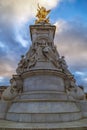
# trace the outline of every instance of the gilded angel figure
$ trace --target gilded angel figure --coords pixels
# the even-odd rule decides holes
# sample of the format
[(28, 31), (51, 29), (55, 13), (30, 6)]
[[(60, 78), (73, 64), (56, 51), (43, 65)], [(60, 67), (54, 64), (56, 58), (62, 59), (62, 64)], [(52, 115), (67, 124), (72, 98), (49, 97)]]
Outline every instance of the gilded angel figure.
[(46, 18), (47, 16), (51, 10), (46, 10), (46, 8), (42, 6), (41, 8), (38, 3), (38, 10), (37, 8), (38, 13), (37, 11), (36, 17), (38, 18), (35, 22), (35, 24), (43, 22), (48, 23), (49, 23), (49, 18), (50, 17)]

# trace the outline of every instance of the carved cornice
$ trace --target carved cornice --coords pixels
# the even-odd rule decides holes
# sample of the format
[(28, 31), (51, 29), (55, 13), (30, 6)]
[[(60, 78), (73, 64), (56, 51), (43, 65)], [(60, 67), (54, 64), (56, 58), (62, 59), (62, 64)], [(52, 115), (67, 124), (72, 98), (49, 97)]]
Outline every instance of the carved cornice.
[(35, 70), (31, 70), (22, 74), (22, 77), (23, 79), (31, 76), (38, 75), (53, 75), (58, 76), (65, 79), (66, 77), (66, 75), (62, 72), (59, 70), (60, 71), (55, 70), (45, 69), (42, 70), (39, 69)]
[(50, 31), (53, 31), (53, 40), (55, 35), (56, 26), (52, 25), (47, 25), (49, 24), (45, 25), (47, 24), (43, 25), (38, 25), (40, 24), (36, 25), (32, 25), (31, 24), (30, 29), (31, 41), (32, 39), (32, 34), (35, 33), (35, 34), (40, 33), (37, 31), (40, 31), (41, 34), (41, 32), (45, 34), (46, 32), (43, 31), (47, 31), (48, 34), (50, 34)]

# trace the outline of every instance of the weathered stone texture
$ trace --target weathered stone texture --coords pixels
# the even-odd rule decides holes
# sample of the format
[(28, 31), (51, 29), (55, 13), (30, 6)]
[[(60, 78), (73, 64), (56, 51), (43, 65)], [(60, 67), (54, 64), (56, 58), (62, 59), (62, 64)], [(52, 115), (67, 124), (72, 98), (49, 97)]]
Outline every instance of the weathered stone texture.
[(31, 35), (32, 45), (28, 51), (25, 56), (22, 56), (20, 61), (16, 70), (17, 74), (18, 75), (13, 75), (13, 77), (11, 80), (11, 85), (6, 91), (10, 90), (9, 91), (9, 93), (3, 93), (3, 98), (6, 102), (6, 100), (10, 101), (10, 105), (7, 109), (4, 103), (4, 106), (2, 103), (1, 107), (5, 106), (5, 107), (2, 112), (0, 108), (0, 112), (4, 113), (4, 115), (1, 114), (2, 119), (3, 119), (20, 122), (37, 123), (44, 123), (65, 122), (78, 120), (84, 117), (85, 117), (83, 111), (87, 112), (85, 111), (83, 107), (85, 104), (81, 102), (81, 104), (76, 101), (80, 100), (84, 100), (84, 92), (79, 88), (76, 85), (74, 77), (68, 69), (67, 63), (66, 62), (63, 55), (61, 58), (54, 44), (54, 40), (55, 32), (56, 27), (52, 25), (48, 24), (40, 25), (42, 24), (38, 25), (34, 25), (30, 26), (30, 33)]

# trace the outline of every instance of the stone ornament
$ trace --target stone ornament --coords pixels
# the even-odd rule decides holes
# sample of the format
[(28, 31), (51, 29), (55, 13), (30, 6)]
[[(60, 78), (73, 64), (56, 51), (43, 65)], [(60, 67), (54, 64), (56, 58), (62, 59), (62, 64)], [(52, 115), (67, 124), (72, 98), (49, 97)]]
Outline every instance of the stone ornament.
[(84, 100), (85, 99), (85, 95), (83, 90), (78, 86), (76, 84), (76, 79), (75, 81), (74, 77), (71, 77), (69, 81), (69, 85), (67, 89), (66, 90), (69, 96), (73, 98), (73, 99), (80, 100)]
[(11, 86), (6, 89), (3, 93), (2, 95), (2, 99), (7, 100), (13, 100), (17, 95), (17, 86), (16, 88), (17, 84), (16, 86), (16, 81), (13, 79), (10, 80)]
[(51, 61), (58, 69), (60, 66), (58, 62), (58, 55), (56, 55), (54, 48), (53, 50), (51, 46), (50, 48), (47, 44), (43, 49), (43, 53), (49, 61)]
[(50, 43), (43, 39), (40, 41), (39, 40), (34, 43), (33, 44), (30, 48), (30, 49), (25, 56), (21, 56), (21, 59), (19, 63), (18, 64), (18, 68), (16, 70), (17, 74), (22, 74), (22, 73), (27, 71), (31, 69), (32, 67), (33, 69), (38, 61), (41, 62), (39, 61), (51, 62), (55, 67), (60, 69), (61, 67), (60, 62), (59, 55), (55, 46), (52, 46), (52, 44), (48, 44)]
[(25, 59), (24, 55), (22, 55), (21, 58), (20, 62), (18, 64), (18, 68), (16, 70), (17, 74), (18, 74), (22, 73), (27, 66), (27, 63)]
[[(20, 79), (19, 80), (15, 79), (14, 75), (13, 78), (10, 80), (11, 86), (7, 88), (6, 90), (3, 92), (3, 94), (2, 94), (2, 99), (4, 99), (4, 100), (13, 100), (18, 95), (18, 93), (21, 93), (23, 91), (23, 84), (22, 84), (22, 80)], [(21, 78), (19, 77), (19, 78)]]
[(65, 60), (65, 57), (63, 55), (59, 60), (59, 62), (63, 72), (67, 74), (70, 74), (71, 75), (70, 71), (68, 70), (68, 66)]
[[(83, 90), (76, 85), (76, 82), (73, 75), (72, 75), (68, 69), (68, 66), (63, 55), (61, 58), (60, 56), (55, 45), (54, 44), (54, 39), (56, 27), (54, 25), (48, 24), (50, 19), (46, 16), (49, 14), (50, 10), (46, 10), (46, 8), (38, 6), (38, 11), (36, 17), (37, 17), (36, 24), (30, 26), (30, 33), (32, 44), (30, 48), (26, 54), (21, 56), (21, 59), (16, 70), (17, 74), (12, 76), (11, 82), (11, 86), (6, 89), (2, 95), (2, 100), (4, 100), (7, 104), (7, 101), (11, 103), (8, 109), (7, 108), (4, 110), (4, 114), (2, 118), (2, 119), (26, 123), (39, 123), (37, 124), (44, 123), (54, 123), (72, 121), (78, 120), (82, 118), (83, 116), (80, 108), (77, 104), (77, 102), (84, 100), (84, 94)], [(1, 108), (0, 110), (0, 114), (2, 112)]]

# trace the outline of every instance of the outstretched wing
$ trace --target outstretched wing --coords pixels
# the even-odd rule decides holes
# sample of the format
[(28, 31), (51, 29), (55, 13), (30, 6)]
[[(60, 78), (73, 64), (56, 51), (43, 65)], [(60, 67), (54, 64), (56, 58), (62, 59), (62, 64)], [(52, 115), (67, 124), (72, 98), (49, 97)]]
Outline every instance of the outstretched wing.
[(39, 2), (38, 4), (38, 9), (41, 9), (40, 5), (39, 7)]
[(51, 10), (48, 10), (47, 12), (47, 16), (49, 14)]

